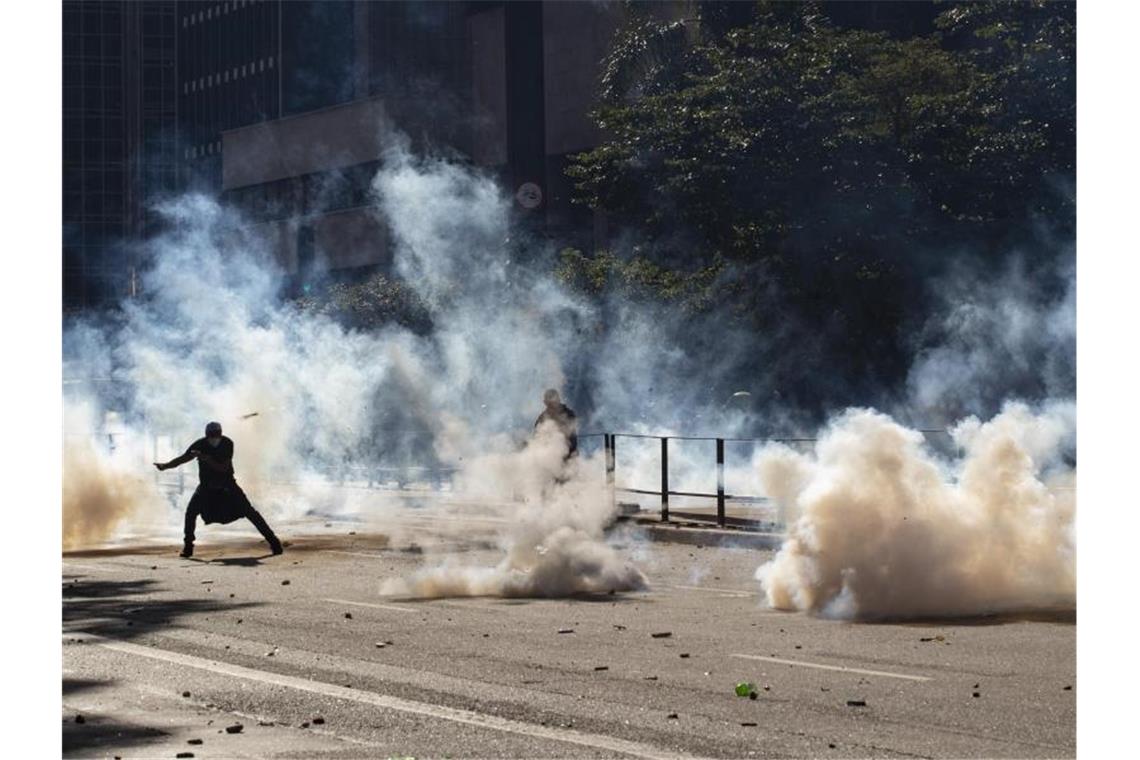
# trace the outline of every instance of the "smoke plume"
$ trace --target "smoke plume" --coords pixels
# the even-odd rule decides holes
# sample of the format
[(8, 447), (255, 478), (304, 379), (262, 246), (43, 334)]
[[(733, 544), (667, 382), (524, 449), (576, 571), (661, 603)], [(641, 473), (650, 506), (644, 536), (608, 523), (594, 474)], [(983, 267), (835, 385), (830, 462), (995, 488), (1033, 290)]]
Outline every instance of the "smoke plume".
[(473, 596), (550, 597), (642, 589), (648, 585), (645, 576), (604, 541), (603, 530), (612, 522), (614, 510), (602, 478), (596, 477), (602, 470), (597, 458), (564, 461), (568, 445), (553, 423), (545, 423), (520, 451), (478, 456), (465, 467), (459, 479), (459, 489), (489, 501), (507, 499), (510, 505), (502, 511), (515, 523), (501, 538), (504, 555), (500, 562), (491, 567), (463, 565), (450, 561), (424, 569), (405, 579), (389, 579), (382, 584), (381, 594), (405, 597), (430, 598)]
[(954, 462), (941, 460), (925, 445), (924, 436), (875, 411), (854, 409), (837, 416), (808, 455), (778, 445), (770, 447), (760, 459), (761, 476), (769, 493), (791, 520), (788, 538), (775, 558), (756, 571), (771, 607), (862, 619), (954, 616), (1061, 606), (1070, 609), (1075, 603), (1075, 470), (1065, 463), (1074, 443), (1075, 409), (1070, 403), (1051, 404), (1035, 410), (1022, 403), (1010, 403), (989, 422), (970, 417), (949, 431), (962, 456)]

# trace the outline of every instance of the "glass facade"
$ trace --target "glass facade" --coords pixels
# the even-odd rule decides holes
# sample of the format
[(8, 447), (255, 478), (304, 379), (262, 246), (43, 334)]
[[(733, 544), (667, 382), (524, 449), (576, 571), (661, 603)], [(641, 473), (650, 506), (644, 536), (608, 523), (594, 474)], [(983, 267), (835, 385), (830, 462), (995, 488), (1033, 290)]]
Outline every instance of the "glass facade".
[(63, 220), (63, 301), (65, 312), (94, 307), (131, 293), (134, 281), (130, 241), (153, 227), (147, 208), (149, 200), (174, 188), (177, 159), (175, 144), (174, 56), (175, 26), (172, 3), (89, 0), (63, 2)]

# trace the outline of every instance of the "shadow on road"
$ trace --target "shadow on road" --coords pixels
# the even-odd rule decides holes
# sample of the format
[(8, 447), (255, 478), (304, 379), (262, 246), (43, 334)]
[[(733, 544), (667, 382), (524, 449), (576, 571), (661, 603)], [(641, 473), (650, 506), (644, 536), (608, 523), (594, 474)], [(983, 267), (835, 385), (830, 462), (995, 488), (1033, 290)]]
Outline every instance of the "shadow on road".
[(94, 679), (74, 678), (68, 678), (64, 677), (62, 687), (62, 693), (65, 697), (69, 695), (111, 684), (110, 681)]
[(124, 748), (146, 744), (165, 738), (169, 734), (159, 729), (132, 725), (118, 722), (96, 716), (84, 716), (84, 723), (75, 723), (75, 716), (72, 712), (63, 718), (62, 731), (62, 745), (63, 757), (87, 757), (104, 754), (92, 751), (100, 748), (113, 749), (116, 753), (104, 752), (108, 754), (120, 754)]
[(273, 554), (268, 553), (263, 555), (244, 557), (236, 557), (218, 558), (207, 561), (207, 564), (216, 564), (230, 566), (252, 567), (260, 564), (261, 560), (273, 557)]
[(260, 605), (259, 603), (185, 598), (155, 598), (154, 594), (162, 588), (157, 582), (149, 579), (116, 581), (112, 580), (73, 580), (63, 583), (62, 621), (65, 632), (86, 632), (112, 639), (128, 640), (153, 631), (178, 626), (177, 622), (182, 616), (221, 611), (232, 611)]
[(862, 623), (899, 625), (921, 627), (950, 627), (961, 626), (965, 627), (994, 626), (1026, 622), (1052, 623), (1076, 625), (1077, 619), (1076, 608), (1057, 608), (1002, 612), (958, 617), (942, 617), (910, 618), (901, 620), (879, 619), (857, 621)]

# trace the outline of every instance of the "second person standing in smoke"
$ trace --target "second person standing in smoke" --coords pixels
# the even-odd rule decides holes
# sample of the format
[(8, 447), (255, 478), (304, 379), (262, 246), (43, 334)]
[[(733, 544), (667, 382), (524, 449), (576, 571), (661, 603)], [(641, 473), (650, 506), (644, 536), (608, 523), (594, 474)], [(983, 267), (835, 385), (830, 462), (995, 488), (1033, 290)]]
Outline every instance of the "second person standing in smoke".
[(539, 430), (542, 425), (547, 422), (553, 423), (565, 439), (568, 449), (564, 459), (568, 460), (577, 455), (578, 444), (577, 425), (577, 417), (574, 411), (562, 402), (558, 391), (554, 389), (549, 389), (544, 392), (543, 400), (545, 408), (536, 420), (534, 427), (535, 431)]
[(283, 553), (282, 544), (261, 515), (253, 507), (235, 479), (232, 462), (234, 451), (233, 441), (222, 434), (222, 428), (219, 422), (209, 422), (206, 427), (204, 437), (192, 443), (182, 455), (164, 463), (154, 463), (156, 468), (161, 471), (179, 466), (196, 458), (198, 462), (200, 483), (189, 501), (185, 514), (184, 535), (184, 547), (180, 556), (187, 558), (192, 557), (197, 516), (201, 515), (206, 523), (229, 523), (243, 517), (249, 519), (265, 539), (274, 555)]

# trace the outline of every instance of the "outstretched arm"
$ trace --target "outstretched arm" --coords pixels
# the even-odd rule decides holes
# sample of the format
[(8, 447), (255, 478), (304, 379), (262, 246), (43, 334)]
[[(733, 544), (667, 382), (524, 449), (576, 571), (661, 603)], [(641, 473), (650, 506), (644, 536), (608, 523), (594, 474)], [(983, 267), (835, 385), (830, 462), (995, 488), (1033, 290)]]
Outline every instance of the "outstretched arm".
[(163, 463), (155, 462), (154, 465), (160, 472), (167, 469), (175, 468), (192, 460), (195, 458), (196, 452), (188, 451), (183, 454), (167, 462)]

